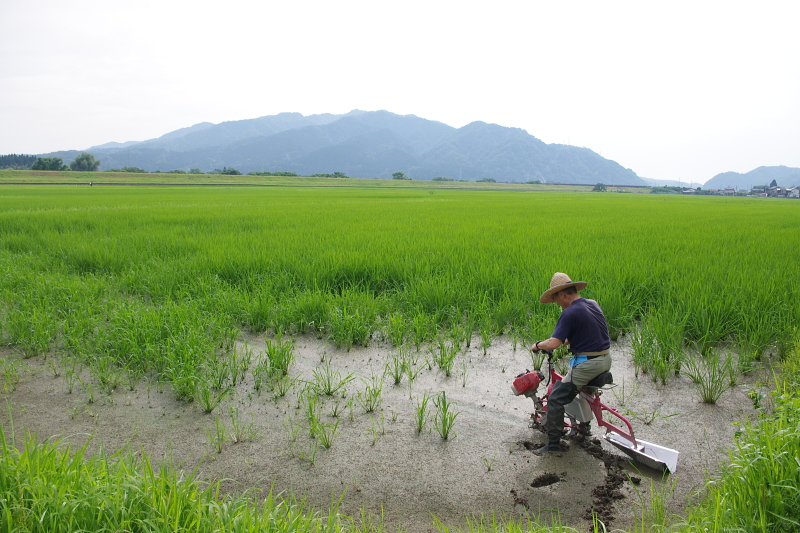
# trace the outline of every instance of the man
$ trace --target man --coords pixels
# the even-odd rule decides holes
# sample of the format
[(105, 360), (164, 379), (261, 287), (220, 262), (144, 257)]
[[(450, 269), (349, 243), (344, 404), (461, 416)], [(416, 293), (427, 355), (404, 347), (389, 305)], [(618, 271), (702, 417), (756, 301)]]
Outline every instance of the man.
[[(560, 441), (564, 427), (564, 407), (576, 397), (582, 387), (602, 372), (609, 371), (611, 366), (610, 349), (610, 339), (604, 314), (596, 301), (580, 297), (578, 292), (587, 286), (587, 282), (573, 282), (566, 274), (558, 272), (551, 278), (550, 287), (540, 298), (541, 303), (555, 302), (563, 309), (552, 336), (548, 340), (538, 341), (531, 349), (535, 351), (542, 350), (552, 351), (564, 344), (568, 345), (572, 354), (569, 371), (562, 381), (556, 383), (549, 396), (545, 426), (549, 440), (547, 444), (535, 451), (539, 453), (560, 451), (564, 449)], [(589, 422), (577, 428), (578, 437), (581, 438), (589, 435)]]

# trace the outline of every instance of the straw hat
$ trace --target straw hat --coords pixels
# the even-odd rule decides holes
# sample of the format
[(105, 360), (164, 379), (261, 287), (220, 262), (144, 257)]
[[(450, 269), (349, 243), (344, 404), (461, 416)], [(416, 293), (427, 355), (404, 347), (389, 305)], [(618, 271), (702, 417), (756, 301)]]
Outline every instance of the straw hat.
[(574, 282), (565, 274), (557, 271), (552, 278), (550, 284), (550, 288), (541, 295), (540, 300), (541, 303), (549, 303), (554, 301), (553, 297), (556, 293), (569, 287), (574, 286), (579, 291), (585, 288), (589, 284), (582, 281)]

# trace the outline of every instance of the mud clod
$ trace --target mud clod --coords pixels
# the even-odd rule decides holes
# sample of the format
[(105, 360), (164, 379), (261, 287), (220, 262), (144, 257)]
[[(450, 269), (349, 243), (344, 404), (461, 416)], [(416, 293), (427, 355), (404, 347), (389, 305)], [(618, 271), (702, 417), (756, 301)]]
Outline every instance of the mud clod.
[(586, 509), (583, 516), (584, 520), (592, 520), (594, 515), (607, 526), (615, 519), (614, 506), (615, 501), (625, 498), (620, 489), (627, 478), (622, 468), (623, 460), (619, 457), (603, 450), (598, 439), (592, 439), (581, 444), (584, 449), (593, 456), (601, 460), (606, 468), (606, 475), (603, 483), (592, 489), (591, 493), (593, 505)]

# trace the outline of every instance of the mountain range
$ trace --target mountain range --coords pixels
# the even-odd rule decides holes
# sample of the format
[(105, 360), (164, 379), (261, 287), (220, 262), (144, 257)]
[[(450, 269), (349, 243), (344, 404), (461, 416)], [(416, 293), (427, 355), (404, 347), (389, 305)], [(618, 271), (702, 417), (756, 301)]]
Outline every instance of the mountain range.
[(726, 172), (718, 174), (706, 182), (703, 187), (705, 189), (723, 189), (727, 187), (732, 187), (738, 190), (743, 189), (749, 190), (752, 186), (765, 185), (769, 185), (774, 179), (779, 187), (795, 187), (800, 186), (800, 168), (796, 168), (783, 166), (762, 166), (746, 173), (730, 172)]
[[(190, 170), (196, 168), (206, 173), (225, 168), (233, 168), (243, 173), (285, 171), (302, 175), (342, 173), (356, 178), (390, 178), (394, 172), (402, 172), (413, 179), (428, 180), (437, 177), (474, 181), (484, 179), (508, 182), (542, 181), (576, 184), (647, 185), (635, 172), (586, 148), (557, 144), (547, 144), (523, 130), (476, 121), (460, 128), (410, 115), (400, 115), (385, 111), (352, 111), (343, 115), (286, 113), (217, 124), (205, 122), (171, 132), (154, 139), (136, 142), (108, 143), (86, 149), (101, 161), (100, 170), (127, 167), (138, 167), (148, 171)], [(71, 160), (81, 151), (64, 151), (43, 155)]]

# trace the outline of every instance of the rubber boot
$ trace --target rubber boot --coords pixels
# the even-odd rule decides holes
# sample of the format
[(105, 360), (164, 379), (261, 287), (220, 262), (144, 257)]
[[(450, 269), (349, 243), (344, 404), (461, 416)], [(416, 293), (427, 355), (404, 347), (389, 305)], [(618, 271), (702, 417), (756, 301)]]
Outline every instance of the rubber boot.
[(572, 401), (577, 395), (579, 391), (571, 382), (566, 383), (559, 381), (554, 386), (549, 396), (547, 410), (547, 416), (545, 428), (550, 442), (535, 451), (541, 453), (560, 451), (564, 451), (565, 447), (561, 441), (564, 431), (564, 407)]

